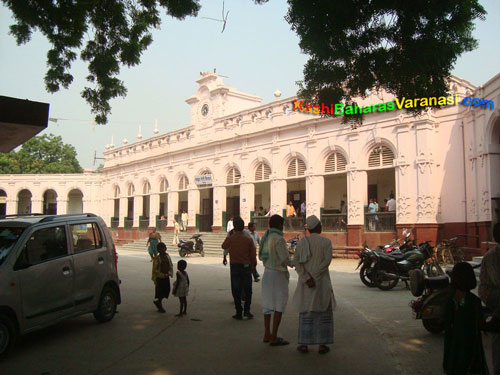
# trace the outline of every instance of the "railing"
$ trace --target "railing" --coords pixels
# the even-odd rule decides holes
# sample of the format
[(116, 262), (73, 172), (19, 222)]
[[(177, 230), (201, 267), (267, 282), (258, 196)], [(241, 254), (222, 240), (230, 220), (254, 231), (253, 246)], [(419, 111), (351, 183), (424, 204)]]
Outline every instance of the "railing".
[(284, 231), (287, 232), (301, 232), (304, 230), (305, 218), (301, 216), (297, 216), (299, 217), (287, 217), (285, 218), (284, 227)]
[(263, 216), (254, 216), (253, 219), (254, 224), (255, 222), (256, 227), (256, 231), (265, 231), (268, 229), (269, 217)]
[(160, 231), (165, 232), (167, 227), (167, 220), (161, 220), (157, 219), (156, 222), (156, 227), (157, 231)]
[(203, 215), (200, 214), (199, 217), (199, 231), (202, 232), (211, 232), (212, 230), (213, 221), (213, 217), (211, 214)]
[(395, 212), (377, 212), (375, 213), (365, 213), (365, 232), (396, 232), (396, 216)]
[(139, 230), (142, 231), (147, 231), (149, 227), (149, 218), (144, 218), (140, 220), (139, 221)]
[(347, 214), (325, 214), (321, 215), (322, 231), (325, 232), (347, 232)]
[(117, 229), (119, 226), (119, 218), (116, 217), (112, 217), (111, 220), (111, 228), (113, 229)]
[(129, 230), (132, 229), (133, 225), (133, 219), (125, 218), (124, 221), (124, 228), (125, 230)]

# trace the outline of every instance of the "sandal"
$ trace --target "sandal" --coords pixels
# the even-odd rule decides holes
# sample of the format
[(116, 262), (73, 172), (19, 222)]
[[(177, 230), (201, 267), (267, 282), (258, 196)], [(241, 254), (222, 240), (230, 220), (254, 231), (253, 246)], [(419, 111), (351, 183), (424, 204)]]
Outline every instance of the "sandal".
[(308, 353), (308, 347), (304, 345), (300, 345), (302, 346), (298, 346), (297, 349), (299, 352), (304, 353)]
[(318, 353), (321, 354), (325, 354), (329, 352), (330, 350), (331, 349), (327, 346), (320, 346)]
[(277, 336), (277, 341), (274, 342), (270, 342), (269, 346), (282, 346), (287, 345), (290, 343), (282, 338), (278, 337)]

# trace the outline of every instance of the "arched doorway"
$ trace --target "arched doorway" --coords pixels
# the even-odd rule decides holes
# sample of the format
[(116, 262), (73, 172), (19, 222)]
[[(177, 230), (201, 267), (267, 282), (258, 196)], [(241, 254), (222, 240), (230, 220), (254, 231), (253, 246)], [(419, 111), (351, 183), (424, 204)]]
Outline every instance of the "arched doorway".
[(240, 216), (240, 185), (241, 174), (238, 168), (232, 166), (228, 171), (226, 177), (226, 182), (227, 186), (226, 191), (226, 223), (232, 217)]
[(284, 207), (285, 211), (285, 225), (284, 229), (287, 231), (301, 231), (305, 220), (301, 215), (300, 208), (302, 204), (306, 199), (306, 180), (305, 176), (306, 166), (305, 161), (298, 157), (294, 157), (289, 161), (287, 169), (287, 207), (291, 201), (292, 202), (296, 216), (289, 216), (286, 207)]
[(372, 232), (392, 232), (396, 231), (396, 211), (385, 211), (387, 205), (384, 200), (395, 199), (397, 202), (397, 197), (395, 197), (395, 168), (393, 167), (394, 155), (393, 151), (388, 147), (384, 145), (377, 145), (371, 151), (369, 155), (367, 177), (368, 184), (367, 188), (368, 200), (368, 205), (365, 209), (365, 231)]
[(68, 199), (67, 212), (68, 214), (72, 214), (83, 213), (83, 193), (78, 189), (72, 189), (68, 194)]
[(7, 209), (6, 211), (7, 205), (7, 195), (5, 191), (1, 189), (0, 190), (0, 216), (2, 216), (6, 215)]
[(57, 194), (54, 190), (50, 189), (44, 192), (43, 197), (43, 214), (50, 215), (57, 215)]
[(324, 204), (323, 211), (321, 215), (321, 221), (323, 225), (323, 231), (328, 232), (345, 232), (347, 228), (347, 178), (346, 167), (347, 163), (346, 158), (341, 152), (335, 151), (328, 155), (324, 168)]
[(199, 231), (204, 232), (211, 232), (213, 223), (213, 191), (212, 182), (213, 176), (210, 170), (205, 169), (200, 172), (199, 176), (195, 176), (195, 182), (200, 192), (200, 212), (198, 222), (198, 227)]
[(139, 221), (139, 229), (144, 231), (148, 229), (149, 225), (150, 209), (150, 202), (151, 186), (149, 182), (150, 181), (145, 181), (143, 185), (142, 198), (142, 215)]
[(25, 189), (22, 189), (18, 194), (18, 208), (17, 213), (21, 215), (24, 214), (31, 214), (32, 210), (32, 194), (29, 190)]
[(187, 191), (189, 184), (189, 180), (185, 174), (180, 177), (178, 188), (179, 192), (178, 195), (178, 213), (176, 219), (177, 221), (182, 223), (183, 230), (186, 230), (189, 223), (182, 221), (182, 214), (184, 211), (187, 215), (188, 209), (188, 191)]
[(133, 184), (131, 183), (130, 182), (127, 188), (127, 216), (125, 219), (124, 225), (124, 229), (131, 229), (133, 225), (134, 209), (134, 200), (135, 188)]
[(114, 186), (113, 197), (113, 216), (111, 219), (111, 228), (115, 229), (119, 227), (120, 209), (120, 189), (118, 185)]
[(258, 231), (263, 231), (267, 230), (269, 218), (265, 216), (271, 207), (271, 185), (270, 181), (271, 169), (269, 165), (264, 162), (260, 162), (257, 166), (255, 173), (254, 207), (255, 207), (253, 220)]

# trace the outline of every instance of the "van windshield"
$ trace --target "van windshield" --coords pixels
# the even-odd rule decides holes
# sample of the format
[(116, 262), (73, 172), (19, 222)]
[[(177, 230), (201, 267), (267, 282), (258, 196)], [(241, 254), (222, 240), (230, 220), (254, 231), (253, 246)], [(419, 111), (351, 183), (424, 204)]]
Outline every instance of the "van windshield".
[(21, 227), (0, 227), (0, 265), (5, 260), (10, 252), (14, 247), (25, 228)]

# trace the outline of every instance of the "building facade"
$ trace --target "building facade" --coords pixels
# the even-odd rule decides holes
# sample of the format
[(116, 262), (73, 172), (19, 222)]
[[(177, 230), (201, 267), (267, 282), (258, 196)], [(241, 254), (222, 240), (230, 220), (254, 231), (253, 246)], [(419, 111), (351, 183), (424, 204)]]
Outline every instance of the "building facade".
[[(108, 145), (104, 154), (104, 167), (101, 172), (76, 175), (0, 175), (0, 206), (8, 214), (31, 212), (96, 212), (123, 236), (155, 226), (169, 230), (182, 211), (188, 212), (188, 231), (223, 231), (230, 216), (240, 215), (245, 221), (254, 220), (263, 230), (267, 219), (261, 217), (264, 211), (286, 215), (286, 206), (291, 201), (298, 215), (287, 219), (285, 230), (292, 232), (301, 230), (303, 215), (315, 214), (322, 218), (325, 232), (338, 248), (381, 243), (402, 228), (412, 228), (418, 240), (437, 240), (457, 234), (469, 234), (468, 246), (480, 247), (482, 242), (491, 239), (491, 224), (497, 221), (500, 198), (500, 112), (496, 106), (500, 101), (500, 74), (478, 88), (457, 77), (450, 77), (451, 93), (461, 100), (465, 97), (493, 100), (494, 108), (454, 105), (428, 111), (417, 117), (406, 114), (401, 110), (365, 114), (363, 125), (355, 129), (341, 123), (341, 117), (323, 117), (294, 110), (294, 98), (281, 99), (278, 91), (271, 103), (261, 105), (261, 99), (226, 86), (216, 73), (203, 73), (197, 81), (200, 89), (186, 101), (191, 109), (191, 126), (121, 146)], [(373, 92), (366, 98), (358, 101), (358, 105), (366, 106), (395, 100), (390, 94)], [(396, 211), (383, 212), (384, 200), (392, 196), (396, 200)], [(368, 208), (370, 198), (377, 201), (379, 209), (376, 213)], [(299, 212), (305, 202), (306, 212)]]

